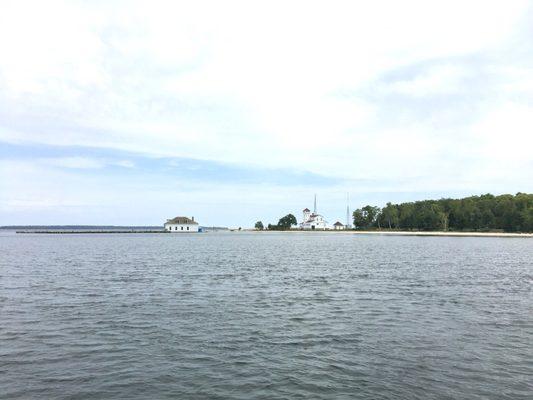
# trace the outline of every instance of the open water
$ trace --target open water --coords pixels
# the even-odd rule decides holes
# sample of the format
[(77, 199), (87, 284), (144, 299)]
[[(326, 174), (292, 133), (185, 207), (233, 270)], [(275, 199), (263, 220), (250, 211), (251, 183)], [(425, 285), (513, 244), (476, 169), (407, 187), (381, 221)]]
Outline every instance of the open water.
[(0, 237), (0, 398), (5, 399), (465, 399), (533, 399), (533, 239), (509, 238), (403, 237), (313, 233), (106, 234), (50, 235), (19, 235), (3, 233)]

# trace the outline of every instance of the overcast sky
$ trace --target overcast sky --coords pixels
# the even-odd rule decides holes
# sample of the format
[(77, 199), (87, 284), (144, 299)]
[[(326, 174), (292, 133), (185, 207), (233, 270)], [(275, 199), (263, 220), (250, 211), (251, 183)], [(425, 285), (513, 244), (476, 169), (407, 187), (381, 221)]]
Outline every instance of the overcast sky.
[(26, 1), (0, 2), (0, 224), (159, 224), (176, 215), (194, 216), (202, 225), (251, 226), (257, 220), (274, 223), (290, 211), (300, 220), (302, 208), (312, 206), (314, 192), (318, 195), (318, 208), (330, 223), (345, 219), (346, 193), (350, 192), (351, 208), (372, 204), (487, 193), (533, 192), (533, 1), (296, 1), (240, 2)]

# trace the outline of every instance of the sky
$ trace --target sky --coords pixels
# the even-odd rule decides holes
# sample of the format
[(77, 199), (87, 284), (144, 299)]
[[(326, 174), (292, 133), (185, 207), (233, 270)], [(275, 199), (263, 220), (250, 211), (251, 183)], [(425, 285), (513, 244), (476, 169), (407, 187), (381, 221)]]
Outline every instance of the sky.
[(318, 211), (331, 223), (345, 220), (348, 192), (350, 208), (432, 198), (533, 191), (533, 1), (525, 1), (279, 1), (0, 1), (0, 225), (49, 224), (159, 225), (178, 215), (193, 216), (202, 225), (251, 227), (258, 220), (272, 224), (289, 212), (301, 219), (301, 209), (312, 206), (315, 193), (318, 199)]

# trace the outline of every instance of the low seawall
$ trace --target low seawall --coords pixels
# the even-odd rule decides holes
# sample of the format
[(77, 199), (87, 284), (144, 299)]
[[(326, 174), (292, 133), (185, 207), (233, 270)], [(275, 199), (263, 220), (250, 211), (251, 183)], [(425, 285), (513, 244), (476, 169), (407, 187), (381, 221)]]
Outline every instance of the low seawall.
[(20, 230), (15, 232), (18, 234), (100, 234), (123, 233), (168, 233), (164, 230)]

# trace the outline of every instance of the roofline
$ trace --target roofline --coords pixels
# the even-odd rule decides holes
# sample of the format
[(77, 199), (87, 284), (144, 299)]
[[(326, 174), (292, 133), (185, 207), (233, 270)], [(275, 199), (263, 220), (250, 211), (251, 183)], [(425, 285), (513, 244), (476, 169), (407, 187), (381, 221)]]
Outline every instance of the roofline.
[[(198, 225), (198, 223), (192, 218), (191, 218), (184, 216), (178, 216), (171, 219), (167, 219), (167, 220), (164, 225), (168, 224), (187, 225)], [(184, 222), (177, 222), (174, 220), (181, 220), (179, 219), (186, 221)]]

